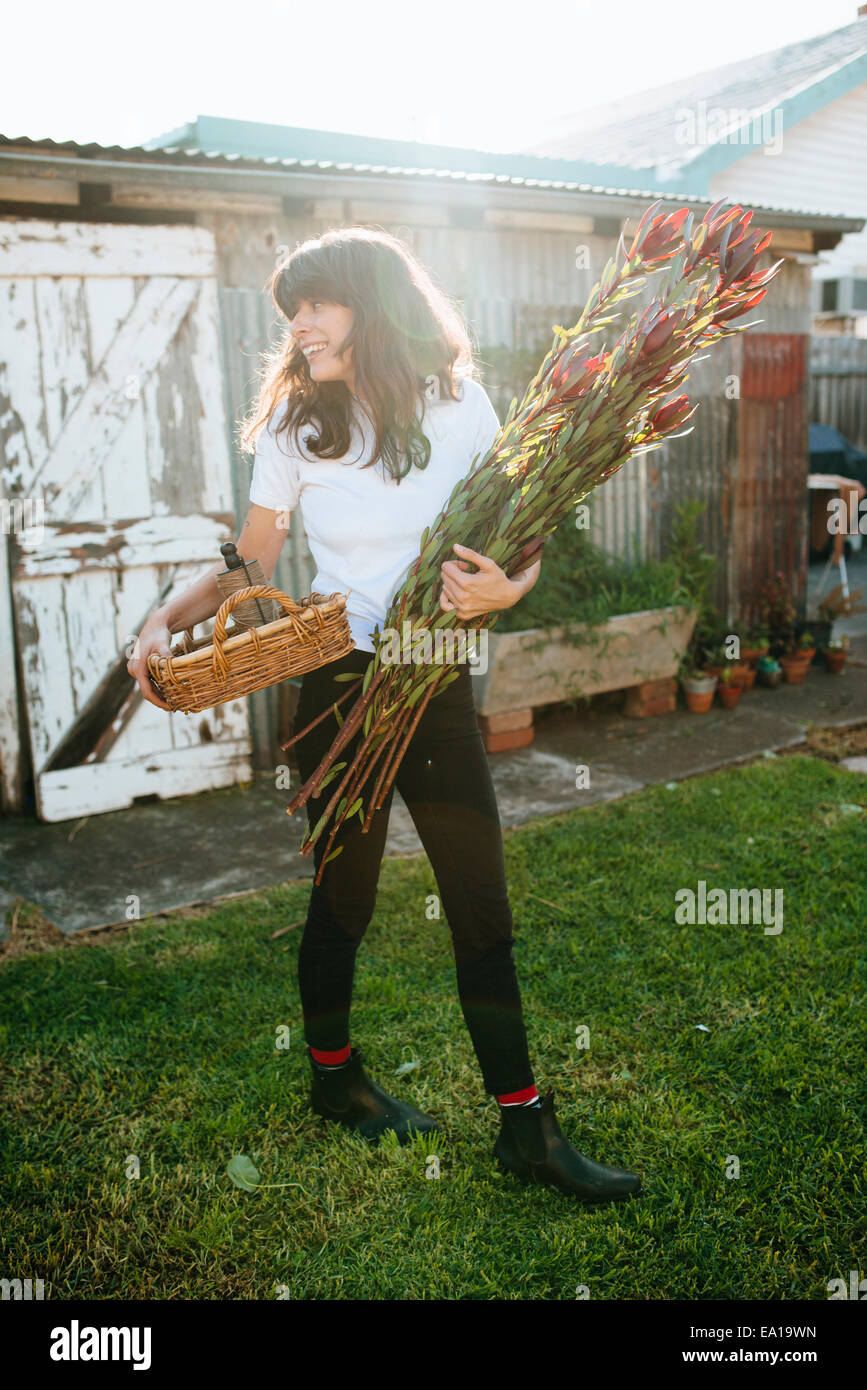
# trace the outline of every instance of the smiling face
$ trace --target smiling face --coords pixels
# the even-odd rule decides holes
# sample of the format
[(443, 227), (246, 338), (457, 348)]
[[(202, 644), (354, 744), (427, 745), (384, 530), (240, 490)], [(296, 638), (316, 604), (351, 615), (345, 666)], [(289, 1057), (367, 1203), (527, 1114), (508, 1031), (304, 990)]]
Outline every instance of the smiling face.
[(334, 302), (318, 299), (303, 299), (298, 302), (288, 326), (298, 346), (306, 358), (311, 378), (317, 382), (344, 380), (350, 391), (354, 391), (354, 364), (352, 347), (348, 348), (343, 357), (339, 356), (339, 351), (353, 325), (354, 315), (349, 307)]

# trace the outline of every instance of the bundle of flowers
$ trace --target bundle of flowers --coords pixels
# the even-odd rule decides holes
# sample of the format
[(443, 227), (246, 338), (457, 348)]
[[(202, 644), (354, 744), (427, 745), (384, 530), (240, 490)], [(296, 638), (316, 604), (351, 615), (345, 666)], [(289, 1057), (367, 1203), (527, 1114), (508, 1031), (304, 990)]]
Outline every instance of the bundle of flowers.
[[(331, 819), (331, 831), (317, 879), (342, 846), (328, 854), (341, 824), (357, 813), (366, 832), (388, 790), (429, 699), (458, 676), (455, 661), (466, 660), (465, 635), (454, 611), (440, 609), (441, 566), (458, 542), (492, 559), (508, 574), (573, 513), (577, 504), (629, 459), (675, 436), (694, 412), (687, 395), (679, 392), (698, 353), (719, 339), (752, 326), (733, 323), (758, 305), (783, 261), (762, 272), (755, 268), (772, 235), (748, 228), (753, 213), (736, 206), (721, 214), (722, 199), (697, 223), (687, 208), (655, 215), (659, 200), (643, 214), (628, 252), (622, 237), (573, 328), (554, 327), (554, 342), (519, 404), (516, 398), (491, 448), (452, 492), (436, 521), (422, 533), (419, 555), (388, 610), (383, 631), (374, 630), (375, 653), (363, 679), (347, 675), (355, 683), (317, 719), (282, 746), (287, 748), (333, 710), (340, 727), (325, 757), (286, 809), (291, 815), (343, 773), (319, 819), (302, 844), (301, 853), (309, 854)], [(664, 283), (642, 313), (633, 313), (610, 349), (590, 340), (622, 315), (614, 306), (640, 292), (647, 275), (665, 272)], [(412, 663), (392, 660), (394, 632), (409, 638)], [(338, 761), (339, 755), (360, 728), (362, 738), (351, 762)], [(354, 692), (358, 697), (343, 718), (338, 707)], [(476, 620), (486, 628), (496, 625), (497, 612)]]

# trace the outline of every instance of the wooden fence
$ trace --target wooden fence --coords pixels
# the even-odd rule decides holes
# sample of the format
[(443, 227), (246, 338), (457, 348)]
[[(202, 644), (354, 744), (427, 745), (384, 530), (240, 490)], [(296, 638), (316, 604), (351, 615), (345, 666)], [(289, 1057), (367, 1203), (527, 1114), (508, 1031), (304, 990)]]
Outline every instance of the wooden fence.
[(814, 336), (810, 337), (809, 360), (810, 382), (809, 399), (810, 421), (827, 425), (837, 429), (856, 447), (867, 453), (867, 339), (850, 336)]

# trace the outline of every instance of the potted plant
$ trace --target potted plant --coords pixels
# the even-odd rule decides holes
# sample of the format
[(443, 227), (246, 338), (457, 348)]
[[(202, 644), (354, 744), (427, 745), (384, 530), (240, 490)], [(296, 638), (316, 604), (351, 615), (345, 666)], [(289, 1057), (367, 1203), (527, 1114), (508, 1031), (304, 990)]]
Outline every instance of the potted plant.
[(799, 637), (808, 634), (812, 636), (817, 653), (825, 648), (832, 637), (833, 621), (833, 616), (824, 616), (822, 604), (820, 604), (816, 616), (800, 621), (796, 626), (796, 633)]
[(757, 677), (761, 684), (769, 688), (775, 688), (779, 686), (782, 680), (783, 674), (780, 664), (776, 659), (766, 654), (759, 658), (757, 665)]
[(847, 658), (849, 642), (849, 637), (845, 635), (835, 639), (830, 639), (822, 651), (828, 673), (833, 674), (839, 674)]
[(800, 649), (795, 637), (791, 636), (786, 644), (785, 650), (779, 659), (785, 681), (792, 684), (803, 683), (812, 658), (813, 651), (809, 648), (805, 651)]
[(816, 641), (812, 631), (805, 631), (800, 634), (797, 643), (797, 651), (803, 659), (811, 663), (816, 653)]
[(743, 658), (731, 659), (728, 655), (724, 642), (712, 651), (710, 660), (704, 667), (705, 671), (721, 680), (724, 672), (731, 672), (731, 679), (740, 686), (743, 682), (746, 673), (749, 669), (749, 665)]
[(771, 652), (776, 656), (784, 652), (787, 642), (791, 639), (797, 612), (790, 586), (783, 572), (778, 570), (773, 580), (763, 586), (760, 597), (759, 606), (761, 626), (768, 631)]
[(722, 705), (728, 709), (734, 709), (737, 705), (743, 690), (742, 684), (736, 677), (735, 670), (731, 666), (723, 670), (719, 680), (718, 691)]
[(759, 626), (751, 628), (748, 632), (745, 645), (741, 650), (741, 660), (748, 662), (752, 669), (755, 669), (759, 658), (767, 653), (769, 649), (769, 635), (766, 628)]
[(709, 711), (712, 704), (714, 692), (717, 686), (717, 679), (686, 660), (681, 666), (680, 676), (682, 688), (689, 708), (693, 713), (701, 714)]
[(859, 588), (846, 592), (843, 584), (838, 584), (826, 594), (817, 607), (817, 618), (810, 621), (810, 628), (817, 640), (817, 644), (823, 655), (826, 650), (839, 650), (832, 641), (834, 623), (837, 618), (867, 611), (860, 601), (863, 596), (863, 589)]

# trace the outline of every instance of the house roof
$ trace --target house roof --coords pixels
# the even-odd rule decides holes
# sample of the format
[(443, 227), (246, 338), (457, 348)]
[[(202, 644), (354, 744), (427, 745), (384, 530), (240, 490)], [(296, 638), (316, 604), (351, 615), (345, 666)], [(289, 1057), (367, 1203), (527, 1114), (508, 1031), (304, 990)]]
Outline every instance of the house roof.
[[(138, 147), (0, 135), (0, 174), (105, 182), (134, 181), (186, 187), (219, 187), (230, 193), (267, 189), (285, 196), (327, 196), (334, 180), (340, 180), (341, 190), (358, 197), (397, 189), (449, 188), (449, 199), (476, 189), (486, 196), (534, 197), (532, 202), (555, 208), (565, 194), (580, 197), (580, 212), (626, 216), (659, 198), (700, 207), (711, 200), (689, 191), (643, 187), (632, 171), (620, 171), (619, 183), (602, 182), (599, 166), (590, 166), (597, 177), (585, 180), (582, 162), (467, 150), (293, 128), (199, 117), (197, 121)], [(863, 218), (750, 202), (767, 226), (812, 226), (829, 233), (856, 231), (864, 226)], [(247, 146), (246, 151), (200, 147), (195, 141), (222, 133), (224, 145)], [(256, 143), (255, 132), (266, 132), (273, 153), (249, 153)], [(235, 129), (234, 141), (224, 126)]]
[(430, 169), (455, 173), (568, 180), (581, 182), (585, 171), (592, 183), (599, 184), (598, 167), (570, 159), (545, 159), (526, 153), (501, 153), (311, 128), (261, 123), (200, 114), (192, 121), (142, 143), (145, 149), (179, 149), (259, 159), (270, 157), (342, 162), (356, 166), (382, 165), (407, 170)]
[[(530, 146), (525, 153), (557, 159), (579, 159), (626, 171), (647, 170), (656, 186), (666, 186), (672, 181), (695, 192), (706, 192), (708, 175), (742, 158), (749, 145), (740, 136), (742, 126), (761, 114), (780, 111), (784, 130), (867, 80), (867, 15), (837, 30), (715, 68), (566, 116), (551, 124), (548, 136)], [(678, 114), (686, 108), (694, 112), (701, 101), (708, 116), (712, 108), (748, 115), (746, 122), (735, 120), (738, 140), (729, 129), (718, 140), (706, 139), (691, 146), (683, 143), (683, 123)]]

